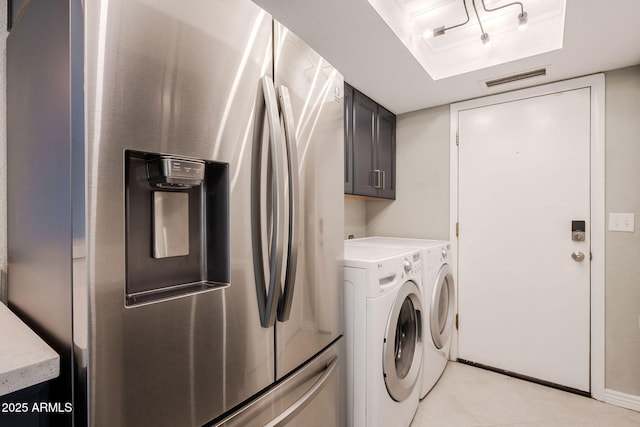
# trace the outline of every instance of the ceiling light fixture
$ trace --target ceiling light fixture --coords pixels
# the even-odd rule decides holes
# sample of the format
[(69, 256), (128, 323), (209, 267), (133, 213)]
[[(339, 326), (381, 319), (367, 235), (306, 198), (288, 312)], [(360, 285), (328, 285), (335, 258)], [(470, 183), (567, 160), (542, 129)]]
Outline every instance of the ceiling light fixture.
[(514, 6), (520, 6), (521, 12), (518, 16), (518, 26), (519, 30), (523, 30), (527, 28), (528, 24), (528, 15), (524, 8), (523, 4), (520, 2), (514, 2), (493, 8), (488, 8), (486, 5), (484, 0), (481, 0), (483, 8), (486, 12), (493, 12), (507, 7)]
[(521, 32), (522, 31), (526, 30), (528, 26), (528, 15), (526, 11), (522, 11), (518, 16), (518, 28)]
[(470, 21), (470, 19), (466, 3), (466, 0), (463, 0), (463, 4), (466, 16), (466, 20), (464, 22), (448, 27), (443, 26), (436, 28), (433, 29), (432, 34), (427, 34), (428, 36), (433, 35), (431, 36), (436, 37), (441, 36), (445, 34), (445, 31), (460, 27), (466, 24)]
[[(472, 11), (472, 0), (357, 0), (367, 1), (431, 77), (438, 80), (523, 59), (563, 48), (566, 0), (483, 0), (475, 0), (476, 12)], [(518, 31), (518, 24), (522, 30), (528, 21), (530, 28), (525, 31)], [(476, 11), (481, 21), (477, 23)], [(499, 7), (499, 11), (490, 11)], [(489, 40), (492, 46), (488, 50)], [(532, 19), (528, 20), (527, 12)], [(509, 4), (506, 8), (500, 7)]]
[[(493, 8), (488, 8), (486, 5), (484, 0), (481, 0), (482, 6), (485, 12), (493, 12), (511, 6), (520, 6), (521, 11), (518, 15), (518, 29), (522, 31), (526, 29), (528, 25), (528, 14), (524, 9), (523, 3), (519, 2), (514, 2)], [(423, 35), (424, 38), (437, 37), (444, 35), (446, 31), (455, 28), (465, 25), (470, 21), (466, 0), (463, 0), (463, 4), (466, 16), (466, 20), (459, 24), (448, 27), (442, 26), (426, 32)], [(490, 35), (486, 32), (485, 32), (474, 0), (471, 1), (481, 30), (481, 41), (485, 46), (489, 47), (491, 43)]]
[[(488, 33), (485, 32), (481, 21), (478, 12), (477, 8), (475, 4), (475, 0), (472, 0), (472, 5), (474, 9), (482, 35), (481, 33), (481, 40), (484, 46), (488, 48), (491, 44), (491, 41)], [(483, 4), (483, 8), (484, 6), (484, 0), (482, 0)]]
[(481, 40), (484, 46), (488, 48), (491, 46), (491, 42), (490, 37), (488, 33), (483, 33), (481, 36)]

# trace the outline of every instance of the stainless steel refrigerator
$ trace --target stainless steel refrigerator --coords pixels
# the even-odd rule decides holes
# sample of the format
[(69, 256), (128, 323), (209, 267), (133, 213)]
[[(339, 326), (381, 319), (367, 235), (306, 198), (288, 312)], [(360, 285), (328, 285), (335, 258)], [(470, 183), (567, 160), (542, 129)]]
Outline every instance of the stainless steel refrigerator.
[(320, 56), (258, 6), (247, 0), (50, 0), (13, 3), (11, 30), (7, 43), (9, 304), (62, 355), (61, 377), (51, 384), (51, 401), (73, 402), (74, 413), (53, 415), (55, 425), (127, 426), (272, 425), (343, 425), (341, 310), (343, 215), (343, 77)]

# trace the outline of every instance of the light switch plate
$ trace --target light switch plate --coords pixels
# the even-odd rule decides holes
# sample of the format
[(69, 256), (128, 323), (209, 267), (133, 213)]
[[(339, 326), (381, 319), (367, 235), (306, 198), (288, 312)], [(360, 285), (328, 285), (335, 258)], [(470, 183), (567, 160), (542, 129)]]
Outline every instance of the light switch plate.
[(610, 231), (634, 232), (634, 221), (635, 213), (609, 213), (609, 224), (608, 228)]

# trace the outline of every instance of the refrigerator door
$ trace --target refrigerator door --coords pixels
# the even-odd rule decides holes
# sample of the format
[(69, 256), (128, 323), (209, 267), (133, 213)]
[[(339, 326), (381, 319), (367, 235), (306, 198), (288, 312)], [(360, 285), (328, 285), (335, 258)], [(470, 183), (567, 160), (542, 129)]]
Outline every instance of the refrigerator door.
[[(274, 382), (274, 327), (262, 328), (253, 271), (250, 204), (251, 158), (255, 120), (262, 126), (263, 117), (254, 118), (259, 79), (271, 75), (272, 18), (249, 0), (95, 0), (85, 2), (87, 214), (87, 270), (89, 309), (89, 424), (96, 427), (116, 425), (201, 426), (255, 395)], [(168, 154), (228, 163), (230, 188), (230, 287), (145, 305), (125, 307), (125, 150)]]
[(276, 328), (277, 357), (276, 376), (281, 378), (312, 357), (342, 334), (340, 313), (341, 301), (343, 236), (343, 172), (344, 164), (343, 103), (343, 79), (341, 74), (287, 28), (276, 22), (274, 26), (274, 80), (279, 99), (283, 125), (283, 134), (289, 144), (296, 144), (289, 151), (291, 167), (297, 167), (298, 182), (293, 172), (286, 188), (291, 196), (286, 198), (288, 214), (285, 227), (289, 230), (289, 243), (283, 276), (288, 273), (294, 277), (283, 277), (284, 291), (280, 303)]

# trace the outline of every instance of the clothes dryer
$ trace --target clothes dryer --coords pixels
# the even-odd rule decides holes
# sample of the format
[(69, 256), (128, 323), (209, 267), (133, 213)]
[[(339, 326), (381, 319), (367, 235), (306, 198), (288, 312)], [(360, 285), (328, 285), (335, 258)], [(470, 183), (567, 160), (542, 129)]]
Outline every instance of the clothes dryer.
[(423, 272), (420, 251), (415, 249), (351, 244), (345, 244), (344, 263), (345, 299), (345, 321), (348, 424), (356, 427), (409, 426), (417, 409), (420, 393), (422, 359), (424, 355), (422, 334), (423, 314), (420, 289)]
[(422, 254), (424, 258), (424, 267), (423, 298), (425, 306), (424, 327), (425, 338), (421, 394), (422, 398), (430, 391), (444, 372), (449, 356), (451, 344), (451, 336), (455, 326), (456, 294), (453, 272), (451, 265), (451, 249), (449, 241), (444, 241), (437, 245), (422, 249)]
[(422, 298), (424, 306), (423, 326), (424, 336), (424, 352), (421, 391), (420, 395), (423, 399), (437, 382), (446, 368), (451, 345), (451, 337), (455, 322), (456, 292), (451, 265), (450, 241), (373, 236), (364, 238), (346, 240), (347, 244), (370, 245), (392, 247), (416, 248), (420, 249), (423, 263)]

